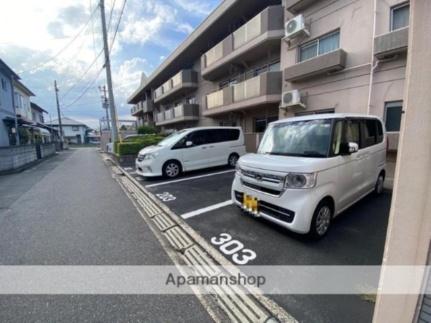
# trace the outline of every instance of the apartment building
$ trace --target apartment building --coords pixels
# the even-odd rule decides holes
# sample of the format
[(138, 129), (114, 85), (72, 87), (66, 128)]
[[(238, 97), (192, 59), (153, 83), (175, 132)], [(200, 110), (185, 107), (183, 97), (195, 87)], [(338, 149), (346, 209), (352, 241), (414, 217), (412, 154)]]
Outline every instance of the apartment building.
[(283, 71), (283, 98), (280, 111), (280, 118), (303, 114), (333, 112), (348, 112), (378, 115), (384, 119), (388, 133), (390, 151), (397, 151), (403, 101), (404, 85), (408, 40), (409, 2), (397, 0), (347, 0), (329, 1), (285, 0), (285, 8), (286, 36), (282, 42), (281, 63)]
[(225, 0), (202, 23), (161, 65), (150, 77), (143, 80), (140, 86), (131, 96), (128, 101), (133, 104), (132, 115), (136, 116), (139, 124), (152, 123), (166, 131), (196, 126), (225, 125), (243, 126), (246, 135), (246, 140), (250, 150), (256, 150), (256, 135), (264, 131), (268, 122), (278, 118), (278, 108), (281, 99), (282, 77), (280, 67), (280, 56), (281, 40), (284, 35), (284, 11), (279, 0), (252, 1), (236, 0)]
[(129, 98), (129, 103), (133, 104), (132, 113), (142, 123), (152, 123), (166, 131), (194, 126), (217, 125), (231, 125), (240, 126), (244, 129), (248, 151), (254, 151), (267, 124), (280, 118), (313, 113), (336, 112), (352, 112), (378, 115), (384, 119), (389, 135), (390, 150), (396, 152), (402, 112), (408, 33), (409, 3), (401, 0), (315, 0), (254, 1), (236, 0), (225, 0), (210, 15)]

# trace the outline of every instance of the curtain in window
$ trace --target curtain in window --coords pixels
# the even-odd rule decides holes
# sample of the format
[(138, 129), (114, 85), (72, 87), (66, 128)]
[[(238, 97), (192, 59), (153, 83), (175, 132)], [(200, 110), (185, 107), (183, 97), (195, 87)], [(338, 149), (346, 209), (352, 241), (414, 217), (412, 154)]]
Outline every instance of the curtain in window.
[(300, 48), (300, 61), (303, 61), (314, 57), (317, 56), (317, 52), (318, 48), (317, 42), (313, 42), (313, 43), (307, 45)]
[(330, 52), (339, 48), (339, 32), (323, 37), (319, 40), (319, 55), (324, 54)]
[(409, 6), (407, 5), (405, 6), (393, 9), (392, 20), (392, 30), (394, 30), (405, 27), (409, 25)]

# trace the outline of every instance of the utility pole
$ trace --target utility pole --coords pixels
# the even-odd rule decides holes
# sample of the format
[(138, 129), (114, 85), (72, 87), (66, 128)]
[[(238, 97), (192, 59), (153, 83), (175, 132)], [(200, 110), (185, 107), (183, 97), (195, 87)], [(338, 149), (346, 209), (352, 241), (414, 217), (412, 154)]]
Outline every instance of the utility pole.
[(106, 120), (108, 131), (110, 131), (109, 118), (109, 113), (108, 108), (109, 110), (109, 105), (106, 91), (106, 87), (105, 85), (102, 87), (99, 86), (99, 87), (100, 92), (102, 93), (101, 97), (102, 101), (102, 108), (105, 109), (106, 115)]
[(105, 61), (105, 66), (107, 82), (109, 97), (109, 105), (111, 120), (111, 131), (112, 143), (118, 141), (117, 117), (114, 99), (112, 80), (111, 72), (110, 57), (109, 49), (108, 44), (108, 40), (106, 27), (105, 10), (104, 0), (100, 0), (101, 19), (102, 25), (102, 30), (104, 47)]
[(59, 130), (60, 140), (60, 148), (62, 151), (63, 147), (63, 133), (61, 117), (59, 100), (58, 95), (58, 93), (59, 89), (58, 90), (56, 79), (54, 82), (55, 93), (56, 95), (56, 100), (58, 119)]

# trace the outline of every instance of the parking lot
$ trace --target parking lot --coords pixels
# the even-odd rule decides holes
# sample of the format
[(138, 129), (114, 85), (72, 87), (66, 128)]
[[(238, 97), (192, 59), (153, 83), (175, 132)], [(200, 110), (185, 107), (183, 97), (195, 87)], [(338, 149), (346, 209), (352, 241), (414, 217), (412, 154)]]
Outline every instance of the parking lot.
[[(183, 218), (188, 224), (216, 247), (231, 261), (240, 265), (380, 265), (382, 261), (391, 196), (389, 190), (379, 197), (368, 196), (336, 218), (327, 236), (319, 241), (309, 241), (298, 235), (265, 221), (242, 213), (230, 200), (230, 190), (232, 181), (235, 174), (234, 170), (225, 167), (189, 173), (175, 180), (167, 180), (162, 178), (146, 179), (137, 176), (132, 166), (124, 168), (142, 184), (145, 188), (156, 196), (175, 213)], [(287, 296), (270, 296), (301, 322), (371, 322), (374, 304), (360, 296)], [(229, 237), (240, 242), (244, 252), (243, 257), (239, 257), (229, 249), (217, 243)]]

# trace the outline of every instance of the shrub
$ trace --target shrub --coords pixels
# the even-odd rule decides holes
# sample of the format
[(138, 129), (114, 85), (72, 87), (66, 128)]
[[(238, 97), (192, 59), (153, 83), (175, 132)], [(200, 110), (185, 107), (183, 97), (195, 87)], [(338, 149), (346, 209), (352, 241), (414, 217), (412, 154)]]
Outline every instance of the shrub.
[(157, 133), (157, 129), (151, 126), (147, 126), (143, 125), (143, 126), (138, 127), (137, 132), (139, 134), (153, 134)]
[(115, 146), (115, 153), (120, 156), (129, 155), (137, 155), (141, 149), (142, 149), (148, 146), (154, 145), (160, 142), (163, 138), (163, 137), (156, 135), (149, 135), (149, 136), (133, 138), (134, 140), (133, 141), (123, 142), (117, 142)]

